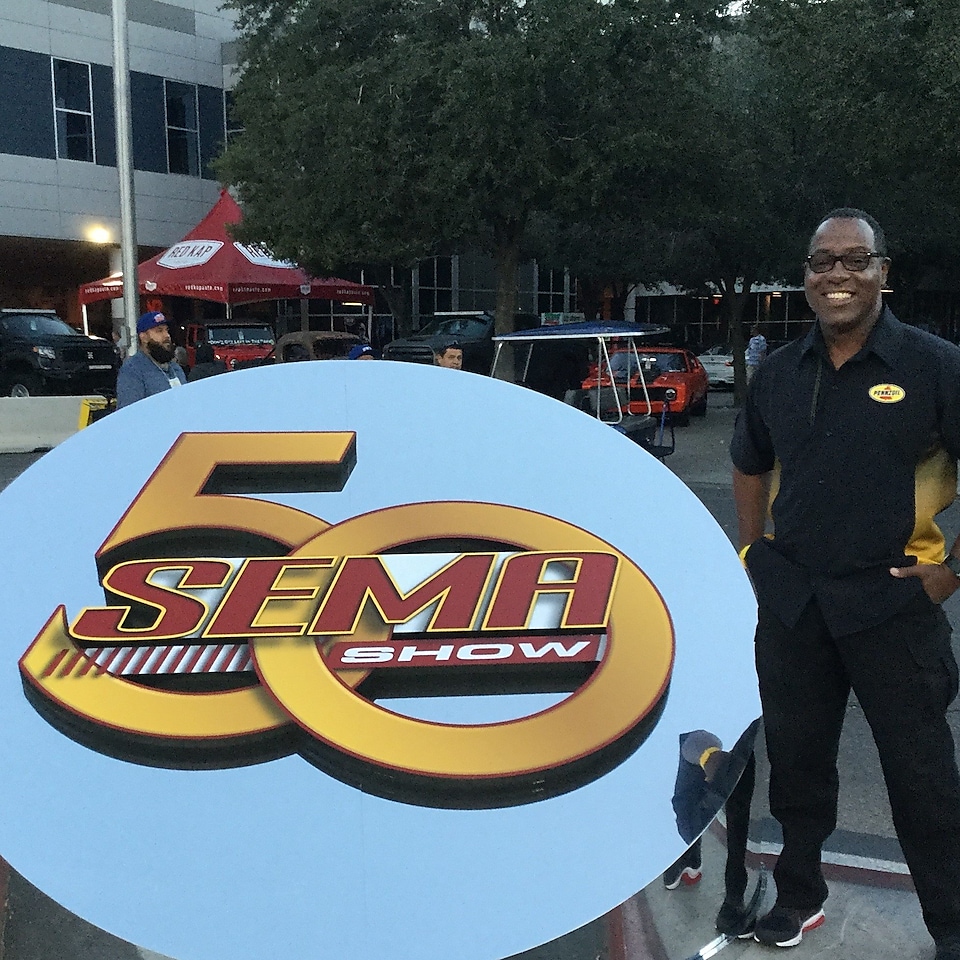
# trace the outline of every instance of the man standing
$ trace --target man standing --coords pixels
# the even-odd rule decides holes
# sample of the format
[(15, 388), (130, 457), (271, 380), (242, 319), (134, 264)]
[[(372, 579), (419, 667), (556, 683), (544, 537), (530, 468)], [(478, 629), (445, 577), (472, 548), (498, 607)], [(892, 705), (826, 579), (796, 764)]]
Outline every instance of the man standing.
[(139, 352), (125, 361), (120, 369), (117, 380), (117, 407), (121, 408), (144, 398), (184, 384), (186, 380), (184, 372), (174, 360), (174, 348), (165, 316), (159, 312), (144, 313), (138, 320), (136, 326), (139, 343)]
[[(762, 944), (790, 947), (824, 921), (823, 904), (828, 892), (820, 867), (821, 846), (836, 826), (838, 743), (851, 686), (858, 698), (878, 747), (896, 829), (936, 951), (936, 960), (960, 960), (960, 782), (946, 710), (957, 694), (958, 679), (947, 620), (939, 604), (960, 587), (960, 537), (945, 556), (944, 539), (933, 517), (955, 498), (960, 447), (960, 348), (898, 321), (881, 300), (889, 265), (884, 234), (872, 216), (845, 207), (828, 214), (814, 232), (805, 265), (805, 293), (818, 321), (808, 335), (770, 356), (753, 379), (731, 443), (741, 548), (759, 600), (756, 657), (771, 773), (770, 808), (783, 827), (784, 846), (774, 871), (778, 897), (772, 910), (758, 921), (754, 936)], [(771, 511), (775, 537), (763, 537), (774, 467), (779, 471)]]
[(765, 338), (760, 332), (759, 326), (755, 325), (751, 328), (751, 338), (748, 343), (745, 356), (747, 379), (748, 384), (751, 381), (757, 369), (766, 356), (767, 348), (767, 343)]
[(440, 349), (436, 351), (435, 356), (436, 365), (452, 369), (462, 369), (463, 363), (463, 353), (462, 346), (458, 343), (454, 342), (447, 344)]

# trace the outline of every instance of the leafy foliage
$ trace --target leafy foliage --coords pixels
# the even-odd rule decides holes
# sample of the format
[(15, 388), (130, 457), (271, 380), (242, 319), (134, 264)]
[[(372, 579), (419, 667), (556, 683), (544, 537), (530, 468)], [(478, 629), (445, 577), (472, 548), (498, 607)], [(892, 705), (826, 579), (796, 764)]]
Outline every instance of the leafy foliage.
[(662, 130), (677, 116), (661, 93), (664, 82), (690, 88), (689, 52), (705, 45), (714, 11), (697, 0), (485, 0), (230, 0), (238, 14), (245, 56), (235, 102), (245, 131), (219, 162), (221, 177), (236, 185), (246, 208), (244, 233), (268, 241), (277, 254), (294, 258), (316, 272), (355, 262), (401, 264), (468, 245), (485, 247), (494, 254), (498, 275), (498, 328), (504, 330), (515, 309), (517, 263), (531, 216), (541, 214), (572, 221), (610, 198), (615, 182), (637, 177), (662, 145)]
[(592, 291), (666, 280), (691, 290), (710, 282), (724, 293), (735, 358), (742, 354), (742, 298), (755, 281), (797, 279), (805, 242), (817, 218), (834, 206), (859, 206), (874, 212), (893, 240), (896, 282), (909, 287), (933, 266), (951, 267), (960, 241), (960, 173), (954, 132), (960, 120), (960, 7), (955, 0), (749, 0), (736, 17), (712, 0), (227, 0), (239, 17), (244, 57), (236, 102), (245, 131), (220, 161), (222, 178), (237, 186), (246, 209), (244, 232), (318, 273), (360, 263), (373, 267), (406, 266), (426, 256), (474, 247), (493, 253), (498, 275), (498, 329), (505, 330), (515, 308), (517, 260), (531, 252), (548, 265), (570, 267)]

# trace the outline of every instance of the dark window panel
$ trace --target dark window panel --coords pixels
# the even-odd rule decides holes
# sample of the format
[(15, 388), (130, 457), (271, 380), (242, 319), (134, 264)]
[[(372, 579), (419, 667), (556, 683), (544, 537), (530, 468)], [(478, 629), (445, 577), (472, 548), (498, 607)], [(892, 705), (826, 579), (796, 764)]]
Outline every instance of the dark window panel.
[(166, 106), (166, 118), (168, 126), (195, 131), (197, 130), (196, 95), (196, 89), (194, 85), (168, 80), (165, 84)]
[(534, 285), (534, 266), (532, 261), (527, 261), (518, 265), (517, 274), (517, 281), (519, 289), (524, 290), (531, 290)]
[(55, 129), (52, 120), (52, 82), (49, 56), (0, 46), (0, 88), (3, 92), (0, 102), (0, 153), (54, 159), (56, 155)]
[(94, 123), (94, 131), (96, 139), (96, 161), (97, 165), (116, 166), (116, 140), (113, 95), (113, 77), (112, 68), (96, 64), (91, 64), (91, 81), (93, 93)]
[(73, 113), (57, 110), (57, 134), (60, 157), (66, 159), (89, 162), (93, 162), (93, 144), (92, 121), (88, 115), (79, 113)]
[(53, 68), (56, 107), (68, 110), (90, 113), (89, 68), (87, 64), (64, 60), (53, 59)]
[(448, 257), (438, 257), (436, 260), (436, 285), (439, 287), (452, 287), (452, 258)]
[(222, 153), (224, 142), (224, 94), (221, 89), (203, 85), (197, 87), (199, 111), (200, 154), (200, 175), (209, 179), (217, 179), (211, 164)]
[(168, 149), (168, 165), (170, 173), (174, 173), (195, 176), (199, 175), (199, 160), (197, 146), (197, 138), (194, 132), (170, 128), (167, 133)]
[(167, 153), (163, 78), (137, 72), (130, 72), (133, 137), (134, 167), (141, 170), (163, 173), (167, 173)]
[(421, 317), (421, 323), (427, 322), (423, 318), (430, 316), (435, 312), (434, 291), (429, 289), (424, 289), (420, 288), (418, 302), (419, 309), (418, 311)]

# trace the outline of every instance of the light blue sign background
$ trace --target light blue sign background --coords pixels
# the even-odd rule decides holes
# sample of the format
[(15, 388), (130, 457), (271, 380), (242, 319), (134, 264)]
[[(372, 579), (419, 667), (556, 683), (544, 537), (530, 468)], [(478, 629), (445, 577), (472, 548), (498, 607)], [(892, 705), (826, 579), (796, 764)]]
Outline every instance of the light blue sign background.
[[(605, 913), (650, 882), (684, 850), (671, 805), (681, 732), (706, 728), (730, 747), (760, 712), (751, 652), (755, 610), (752, 592), (731, 544), (698, 500), (671, 472), (616, 431), (565, 405), (512, 385), (456, 371), (394, 363), (312, 362), (228, 374), (149, 398), (88, 428), (45, 456), (0, 495), (0, 576), (5, 600), (0, 635), (0, 853), (31, 882), (74, 912), (120, 937), (182, 960), (309, 960), (450, 960), (497, 960), (562, 935)], [(563, 796), (515, 808), (472, 811), (428, 809), (371, 797), (328, 777), (297, 756), (243, 769), (197, 772), (147, 768), (101, 756), (66, 739), (42, 720), (25, 700), (16, 662), (59, 603), (74, 617), (82, 606), (102, 602), (93, 555), (182, 431), (356, 430), (358, 463), (343, 492), (271, 497), (334, 522), (386, 506), (431, 500), (476, 500), (517, 506), (554, 516), (589, 530), (632, 558), (660, 590), (675, 624), (676, 663), (665, 711), (650, 737), (632, 757), (601, 779)], [(447, 701), (444, 720), (487, 719), (482, 700)]]

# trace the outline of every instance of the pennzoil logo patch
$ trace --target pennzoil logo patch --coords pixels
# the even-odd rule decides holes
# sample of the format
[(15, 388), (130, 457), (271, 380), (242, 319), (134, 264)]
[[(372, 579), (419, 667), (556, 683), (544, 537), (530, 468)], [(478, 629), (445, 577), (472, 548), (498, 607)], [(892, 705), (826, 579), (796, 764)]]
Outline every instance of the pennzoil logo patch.
[[(60, 604), (19, 661), (26, 696), (41, 716), (69, 737), (97, 751), (129, 761), (170, 768), (217, 768), (268, 761), (294, 752), (338, 779), (384, 797), (428, 806), (491, 807), (531, 802), (591, 782), (626, 759), (654, 729), (672, 673), (674, 639), (670, 616), (656, 588), (631, 560), (593, 534), (553, 517), (497, 503), (438, 502), (401, 504), (331, 523), (292, 507), (255, 498), (270, 491), (342, 491), (357, 460), (355, 433), (201, 433), (180, 435), (95, 557), (104, 598), (72, 613)], [(512, 720), (471, 726), (423, 721), (389, 710), (390, 698), (516, 694), (571, 693), (551, 708)]]
[(903, 388), (897, 385), (888, 383), (884, 383), (875, 385), (869, 389), (868, 394), (870, 398), (879, 403), (890, 404), (899, 402), (905, 398), (905, 392)]

